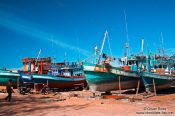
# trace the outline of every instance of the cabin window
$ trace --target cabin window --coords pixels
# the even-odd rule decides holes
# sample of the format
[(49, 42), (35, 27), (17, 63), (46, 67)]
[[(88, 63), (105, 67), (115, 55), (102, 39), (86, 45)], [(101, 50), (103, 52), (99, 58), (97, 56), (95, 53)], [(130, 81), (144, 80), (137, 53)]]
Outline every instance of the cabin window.
[(162, 65), (159, 65), (159, 68), (162, 68)]

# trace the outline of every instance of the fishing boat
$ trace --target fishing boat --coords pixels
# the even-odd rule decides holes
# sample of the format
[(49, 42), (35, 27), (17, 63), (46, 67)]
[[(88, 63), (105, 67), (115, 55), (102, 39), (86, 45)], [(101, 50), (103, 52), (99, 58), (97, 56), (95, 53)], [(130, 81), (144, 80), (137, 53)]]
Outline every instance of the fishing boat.
[(17, 72), (13, 72), (9, 70), (1, 69), (0, 70), (0, 86), (6, 86), (9, 79), (12, 79), (12, 85), (15, 89), (17, 86), (17, 81), (19, 77), (19, 74)]
[[(69, 88), (81, 87), (81, 88), (86, 86), (87, 85), (85, 77), (83, 72), (82, 69), (81, 65), (80, 65), (75, 62), (69, 62), (53, 63), (49, 61), (50, 62), (45, 62), (45, 60), (44, 59), (41, 63), (41, 59), (37, 59), (37, 62), (38, 66), (33, 65), (35, 66), (32, 67), (38, 67), (39, 70), (33, 70), (29, 72), (31, 73), (22, 73), (21, 76), (21, 80), (23, 80), (23, 82), (30, 83), (30, 82), (36, 84), (48, 84), (46, 85), (50, 88), (56, 88), (60, 89)], [(32, 64), (30, 63), (26, 63), (26, 62), (23, 64)], [(34, 62), (36, 61), (31, 61)], [(36, 64), (35, 62), (34, 64)], [(47, 66), (47, 70), (46, 68)]]
[(23, 86), (23, 87), (27, 85), (33, 86), (32, 85), (34, 84), (32, 78), (32, 74), (31, 73), (27, 73), (22, 71), (18, 71), (19, 75), (20, 75), (18, 81), (19, 79), (19, 86)]
[(154, 91), (154, 85), (155, 83), (155, 87), (156, 91), (165, 89), (169, 89), (173, 87), (175, 84), (175, 76), (169, 75), (158, 74), (154, 73), (146, 72), (141, 72), (141, 76), (143, 80), (147, 93), (148, 92)]
[(175, 67), (174, 63), (174, 59), (172, 59), (172, 57), (157, 56), (150, 56), (150, 54), (147, 60), (148, 64), (147, 69), (140, 72), (141, 77), (144, 83), (145, 89), (146, 87), (146, 92), (157, 91), (161, 90), (168, 89), (172, 88), (175, 84), (175, 75), (174, 71)]
[[(96, 61), (95, 63), (85, 62), (83, 64), (83, 68), (86, 78), (88, 85), (91, 91), (94, 93), (97, 91), (104, 92), (108, 92), (112, 90), (130, 89), (135, 88), (133, 89), (137, 88), (138, 81), (140, 80), (140, 76), (138, 75), (137, 71), (129, 70), (128, 69), (129, 66), (123, 66), (126, 68), (118, 67), (114, 67), (109, 63), (115, 60), (115, 58), (105, 55), (107, 54), (102, 54), (102, 52), (105, 40), (107, 37), (107, 30), (104, 35), (104, 36), (100, 53), (98, 51), (96, 46), (95, 50), (95, 54), (97, 57), (95, 61)], [(102, 62), (101, 64), (100, 61), (101, 56), (104, 60)], [(129, 60), (128, 61), (129, 63)]]
[(108, 92), (112, 90), (118, 90), (122, 89), (123, 90), (137, 88), (138, 81), (140, 78), (137, 73), (138, 72), (131, 71), (127, 71), (122, 68), (118, 67), (114, 67), (107, 65), (101, 65), (89, 63), (85, 62), (84, 64), (83, 62), (84, 71), (86, 78), (88, 84), (91, 91), (94, 92), (98, 91), (103, 92)]
[(43, 83), (47, 84), (49, 88), (57, 88), (61, 89), (68, 88), (81, 87), (85, 87), (86, 85), (86, 81), (85, 77), (81, 68), (81, 66), (77, 66), (77, 64), (75, 63), (70, 63), (66, 62), (64, 67), (55, 68), (53, 71), (53, 69), (47, 74), (34, 74), (32, 75), (32, 79), (34, 83)]

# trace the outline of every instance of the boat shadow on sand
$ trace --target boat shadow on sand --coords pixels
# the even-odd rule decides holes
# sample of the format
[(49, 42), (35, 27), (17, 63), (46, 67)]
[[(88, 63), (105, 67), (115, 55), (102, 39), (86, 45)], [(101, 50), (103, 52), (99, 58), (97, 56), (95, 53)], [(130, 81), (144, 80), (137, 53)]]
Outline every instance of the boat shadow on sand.
[(158, 91), (157, 92), (158, 95), (162, 95), (171, 94), (175, 94), (175, 87), (171, 87), (173, 88), (169, 89)]
[[(175, 87), (171, 87), (173, 88), (167, 89), (156, 91), (157, 96), (166, 95), (171, 94), (175, 94)], [(128, 90), (122, 90), (121, 89), (121, 94), (132, 95), (136, 94), (136, 90), (132, 89)], [(145, 89), (139, 89), (138, 94), (142, 94), (141, 95), (145, 93)], [(120, 93), (120, 91), (115, 91), (111, 93), (117, 94)], [(152, 94), (155, 92), (151, 92)]]
[(63, 111), (63, 112), (68, 111), (72, 109), (76, 110), (80, 110), (86, 108), (91, 103), (86, 103), (82, 105), (76, 105), (70, 104), (62, 106), (61, 106), (58, 104), (59, 100), (55, 100), (55, 98), (43, 96), (39, 97), (27, 96), (20, 98), (22, 97), (17, 96), (13, 96), (13, 98), (11, 102), (8, 102), (3, 99), (5, 98), (0, 97), (0, 116), (13, 115), (32, 115), (34, 111), (38, 113), (38, 115), (47, 115), (45, 114), (50, 113), (46, 111), (50, 109), (54, 110), (58, 110)]

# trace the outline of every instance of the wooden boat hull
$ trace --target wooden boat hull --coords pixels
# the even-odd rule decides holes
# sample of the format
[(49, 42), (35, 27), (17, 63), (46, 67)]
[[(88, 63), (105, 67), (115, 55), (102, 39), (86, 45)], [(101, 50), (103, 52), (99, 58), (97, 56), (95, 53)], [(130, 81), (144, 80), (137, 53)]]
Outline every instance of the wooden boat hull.
[[(27, 78), (26, 73), (24, 77), (24, 75), (22, 76), (23, 80), (24, 83), (28, 83), (31, 82), (35, 84), (47, 84), (49, 88), (60, 88), (58, 89), (70, 88), (79, 87), (79, 86), (83, 87), (87, 86), (87, 84), (85, 78), (86, 77), (81, 76), (83, 77), (73, 77), (75, 78), (71, 77), (57, 76), (46, 75), (42, 74), (38, 74), (28, 75), (28, 76)], [(23, 78), (26, 77), (25, 79)]]
[(93, 72), (89, 71), (85, 71), (86, 79), (90, 89), (93, 92), (97, 91), (104, 92), (114, 90), (119, 90), (119, 77), (120, 79), (120, 85), (122, 90), (137, 88), (138, 78), (129, 77), (125, 76), (122, 75), (122, 76), (110, 73)]
[(17, 86), (17, 80), (19, 76), (19, 74), (17, 73), (15, 73), (7, 71), (0, 71), (0, 86), (6, 86), (7, 84), (9, 79), (12, 79), (12, 85), (15, 89)]
[(19, 80), (20, 84), (31, 84), (29, 83), (33, 84), (32, 75), (31, 74), (27, 74), (19, 72), (20, 77)]
[[(96, 68), (95, 64), (85, 63), (83, 65), (84, 71), (86, 78), (88, 84), (91, 91), (93, 92), (97, 91), (104, 92), (114, 90), (119, 90), (119, 79), (120, 81), (120, 85), (122, 90), (137, 88), (138, 81), (140, 78), (137, 74), (136, 72), (125, 71), (120, 69), (121, 68), (111, 68), (110, 71), (106, 72), (96, 71), (95, 68)], [(142, 82), (140, 83), (141, 87), (143, 85)]]
[(61, 88), (59, 89), (68, 88), (73, 88), (77, 86), (84, 86), (88, 85), (86, 83), (85, 77), (81, 77), (73, 78), (71, 77), (57, 76), (41, 75), (34, 75), (33, 74), (32, 79), (34, 83), (45, 84), (43, 83), (48, 84), (48, 87), (51, 88)]
[(141, 75), (144, 85), (147, 91), (154, 91), (153, 79), (155, 83), (155, 87), (157, 91), (161, 90), (173, 88), (171, 87), (175, 85), (175, 77), (173, 76), (164, 75), (156, 74), (152, 73), (142, 72)]

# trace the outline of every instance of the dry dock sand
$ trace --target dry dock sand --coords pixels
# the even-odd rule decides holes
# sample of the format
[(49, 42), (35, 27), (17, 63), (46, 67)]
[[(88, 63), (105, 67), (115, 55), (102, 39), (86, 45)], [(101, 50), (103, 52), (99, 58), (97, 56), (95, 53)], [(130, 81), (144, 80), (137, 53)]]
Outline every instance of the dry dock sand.
[[(52, 93), (48, 95), (34, 94), (23, 95), (17, 94), (18, 93), (13, 94), (13, 99), (10, 103), (5, 101), (4, 99), (7, 94), (0, 93), (0, 116), (35, 116), (160, 116), (158, 115), (166, 116), (164, 115), (171, 116), (175, 116), (175, 93), (165, 94), (158, 94), (158, 96), (145, 99), (141, 96), (137, 99), (136, 100), (130, 99), (118, 99), (120, 100), (112, 99), (103, 99), (98, 96), (95, 98), (91, 98), (91, 93), (88, 91), (75, 91), (71, 92), (61, 92), (56, 94)], [(133, 94), (129, 94), (128, 97), (132, 98)]]

